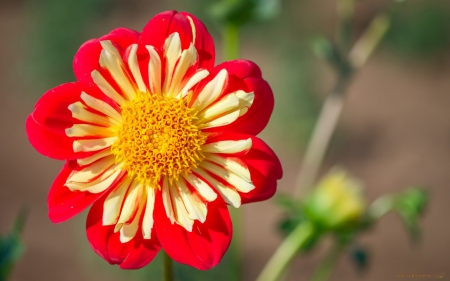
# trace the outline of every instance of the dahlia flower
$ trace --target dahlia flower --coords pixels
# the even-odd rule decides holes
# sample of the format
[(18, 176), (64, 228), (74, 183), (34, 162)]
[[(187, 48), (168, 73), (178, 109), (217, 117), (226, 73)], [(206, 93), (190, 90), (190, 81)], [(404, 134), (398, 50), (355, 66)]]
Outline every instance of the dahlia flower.
[(273, 94), (256, 64), (245, 60), (230, 61), (214, 66), (215, 53), (213, 40), (204, 25), (196, 17), (184, 12), (169, 11), (158, 14), (150, 20), (141, 33), (125, 28), (116, 29), (102, 37), (88, 41), (80, 47), (74, 58), (73, 67), (77, 82), (63, 84), (48, 91), (39, 100), (26, 122), (28, 138), (36, 150), (45, 156), (66, 161), (62, 170), (50, 188), (48, 198), (49, 218), (56, 223), (65, 221), (92, 205), (87, 218), (87, 237), (94, 251), (108, 262), (126, 269), (139, 268), (149, 263), (161, 248), (174, 260), (201, 269), (209, 269), (218, 264), (228, 247), (232, 236), (232, 227), (227, 204), (237, 208), (242, 204), (267, 199), (273, 195), (282, 172), (278, 158), (264, 142), (255, 136), (266, 126), (273, 108)]

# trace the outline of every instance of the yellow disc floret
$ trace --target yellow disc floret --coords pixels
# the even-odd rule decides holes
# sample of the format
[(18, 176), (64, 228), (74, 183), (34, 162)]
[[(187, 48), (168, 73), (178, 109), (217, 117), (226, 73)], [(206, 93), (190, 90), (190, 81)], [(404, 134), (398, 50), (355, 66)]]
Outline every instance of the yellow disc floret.
[(160, 95), (145, 93), (139, 93), (133, 100), (124, 102), (121, 107), (122, 111), (122, 122), (117, 128), (118, 139), (111, 148), (116, 157), (116, 162), (122, 162), (129, 175), (146, 184), (159, 187), (160, 178), (167, 176), (171, 181), (177, 180), (180, 174), (187, 173), (205, 158), (201, 152), (201, 145), (205, 142), (206, 136), (194, 124), (196, 113), (193, 109), (187, 107), (183, 99), (171, 98)]

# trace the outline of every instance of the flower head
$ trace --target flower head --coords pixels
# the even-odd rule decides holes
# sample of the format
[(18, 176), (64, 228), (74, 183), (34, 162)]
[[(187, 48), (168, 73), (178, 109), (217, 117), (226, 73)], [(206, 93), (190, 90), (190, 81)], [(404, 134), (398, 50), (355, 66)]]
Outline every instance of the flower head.
[(139, 268), (150, 262), (162, 247), (174, 260), (201, 269), (209, 269), (219, 262), (229, 245), (232, 234), (231, 222), (226, 204), (238, 207), (242, 204), (266, 199), (274, 195), (277, 180), (283, 175), (278, 158), (266, 144), (255, 136), (266, 126), (273, 108), (273, 93), (255, 63), (243, 60), (229, 61), (214, 67), (215, 54), (213, 40), (202, 23), (196, 17), (184, 12), (168, 11), (159, 14), (150, 20), (141, 33), (129, 29), (119, 28), (100, 38), (91, 40), (83, 44), (75, 56), (73, 66), (77, 82), (64, 84), (50, 90), (40, 98), (26, 124), (28, 137), (32, 145), (43, 155), (67, 161), (51, 188), (48, 196), (49, 216), (53, 222), (65, 221), (92, 205), (87, 218), (87, 237), (93, 249), (110, 264), (118, 264), (123, 268)]

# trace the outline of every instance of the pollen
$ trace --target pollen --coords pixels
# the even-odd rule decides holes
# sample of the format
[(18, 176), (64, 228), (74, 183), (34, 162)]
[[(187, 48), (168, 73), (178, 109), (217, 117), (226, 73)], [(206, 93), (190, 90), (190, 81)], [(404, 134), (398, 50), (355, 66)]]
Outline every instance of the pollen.
[(128, 174), (145, 184), (158, 188), (162, 178), (166, 176), (171, 182), (178, 179), (181, 174), (186, 174), (204, 159), (201, 148), (206, 139), (206, 134), (202, 133), (194, 124), (197, 112), (193, 109), (186, 106), (186, 100), (167, 97), (158, 94), (140, 93), (133, 99), (125, 102), (121, 105), (122, 113), (122, 123), (116, 127), (118, 140), (110, 147), (116, 158), (116, 163), (121, 162)]

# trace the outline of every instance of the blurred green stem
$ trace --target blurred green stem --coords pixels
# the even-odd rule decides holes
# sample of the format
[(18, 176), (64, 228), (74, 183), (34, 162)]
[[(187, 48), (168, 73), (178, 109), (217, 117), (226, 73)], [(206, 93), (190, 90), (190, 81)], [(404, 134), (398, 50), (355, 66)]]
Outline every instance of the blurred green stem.
[(236, 25), (232, 23), (225, 23), (223, 29), (223, 43), (224, 61), (233, 60), (237, 59), (239, 56), (239, 50), (240, 46), (239, 41), (239, 27)]
[(348, 58), (353, 68), (358, 69), (363, 66), (379, 44), (387, 32), (389, 27), (391, 23), (391, 20), (388, 14), (382, 14), (375, 17), (367, 29), (361, 37), (356, 43), (350, 52)]
[(345, 246), (342, 242), (336, 242), (330, 250), (330, 251), (324, 259), (319, 265), (313, 275), (311, 279), (311, 281), (322, 281), (329, 280), (330, 277), (334, 270), (336, 264), (342, 251)]
[(303, 246), (308, 243), (310, 239), (314, 236), (315, 232), (314, 227), (312, 223), (307, 221), (298, 225), (284, 240), (272, 256), (260, 274), (256, 281), (278, 281), (281, 277), (285, 271), (288, 266)]
[(164, 277), (164, 281), (172, 281), (174, 280), (173, 275), (173, 262), (171, 258), (169, 257), (167, 253), (163, 251), (163, 257)]

